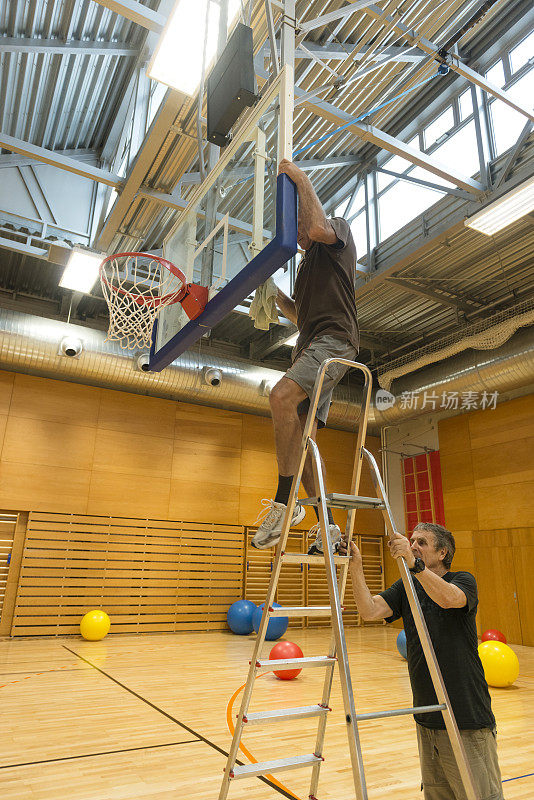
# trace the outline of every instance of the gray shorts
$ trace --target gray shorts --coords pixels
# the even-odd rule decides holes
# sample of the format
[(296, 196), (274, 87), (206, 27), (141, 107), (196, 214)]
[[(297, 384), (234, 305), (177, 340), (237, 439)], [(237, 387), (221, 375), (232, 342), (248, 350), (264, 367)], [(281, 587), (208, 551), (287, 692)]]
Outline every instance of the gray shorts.
[[(424, 800), (466, 800), (466, 794), (463, 788), (447, 732), (443, 730), (428, 729), (418, 724), (416, 726), (421, 768)], [(460, 734), (475, 785), (481, 800), (503, 800), (502, 782), (497, 753), (496, 732), (489, 728), (474, 730), (461, 730)]]
[[(316, 378), (320, 367), (325, 359), (335, 357), (354, 360), (359, 352), (349, 342), (329, 335), (314, 338), (311, 343), (294, 358), (292, 365), (285, 375), (299, 385), (306, 393), (308, 397), (300, 403), (297, 409), (299, 415), (308, 413)], [(333, 364), (328, 369), (325, 375), (316, 415), (318, 422), (318, 428), (325, 427), (332, 399), (333, 390), (348, 369), (344, 364)]]

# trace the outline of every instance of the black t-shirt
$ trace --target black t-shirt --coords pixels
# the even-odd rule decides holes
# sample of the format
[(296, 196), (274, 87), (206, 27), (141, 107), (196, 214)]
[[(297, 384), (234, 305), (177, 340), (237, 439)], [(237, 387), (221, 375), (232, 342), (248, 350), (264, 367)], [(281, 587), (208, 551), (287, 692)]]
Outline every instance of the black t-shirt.
[[(467, 605), (458, 609), (443, 609), (429, 597), (417, 579), (413, 580), (415, 587), (457, 723), (460, 729), (494, 728), (496, 722), (491, 709), (491, 699), (478, 652), (478, 641), (475, 621), (478, 602), (477, 586), (474, 576), (467, 572), (448, 572), (443, 576), (444, 580), (457, 586), (466, 594)], [(402, 617), (406, 635), (408, 668), (413, 695), (414, 706), (437, 704), (437, 699), (402, 581), (398, 580), (390, 588), (380, 593), (394, 613), (385, 621), (392, 622)], [(416, 722), (428, 728), (444, 729), (445, 725), (441, 711), (415, 715)]]
[(316, 242), (307, 250), (300, 263), (295, 283), (293, 296), (295, 301), (299, 334), (295, 354), (306, 348), (315, 337), (329, 335), (350, 342), (358, 351), (359, 341), (355, 294), (356, 247), (348, 223), (342, 218), (333, 218), (329, 220), (339, 241), (332, 246)]

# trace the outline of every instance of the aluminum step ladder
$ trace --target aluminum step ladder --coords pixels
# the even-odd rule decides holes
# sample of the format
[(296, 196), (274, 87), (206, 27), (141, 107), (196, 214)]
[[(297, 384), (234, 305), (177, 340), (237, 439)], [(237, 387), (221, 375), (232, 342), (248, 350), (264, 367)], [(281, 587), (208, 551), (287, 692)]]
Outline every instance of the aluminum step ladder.
[[(263, 613), (254, 648), (240, 708), (219, 794), (219, 800), (226, 800), (232, 781), (301, 768), (311, 768), (309, 800), (318, 800), (317, 795), (326, 727), (332, 683), (336, 663), (339, 671), (356, 800), (367, 800), (368, 796), (357, 722), (375, 719), (435, 711), (442, 713), (468, 800), (480, 800), (474, 784), (461, 739), (414, 586), (412, 576), (403, 557), (397, 561), (436, 694), (438, 704), (358, 714), (356, 710), (345, 639), (341, 605), (348, 575), (349, 557), (332, 554), (328, 523), (328, 507), (347, 510), (346, 534), (352, 538), (356, 509), (381, 509), (384, 517), (387, 537), (391, 540), (396, 528), (377, 464), (372, 454), (364, 448), (372, 387), (372, 374), (364, 364), (334, 357), (324, 361), (318, 373), (303, 434), (300, 461), (293, 482), (274, 562)], [(326, 371), (332, 363), (340, 363), (362, 372), (365, 380), (350, 494), (326, 493), (318, 447), (310, 436)], [(248, 714), (256, 674), (260, 670), (286, 668), (320, 668), (326, 670), (320, 703), (309, 706)], [(318, 718), (315, 745), (312, 753), (244, 765), (235, 763), (245, 727), (308, 717)], [(332, 633), (327, 655), (290, 659), (270, 660), (261, 656), (269, 619), (282, 616), (331, 617)], [(282, 565), (295, 564), (324, 564), (331, 606), (323, 607), (294, 607), (272, 608)], [(303, 470), (308, 453), (311, 457), (317, 496), (298, 501), (304, 504), (318, 507), (325, 556), (284, 552)], [(377, 495), (374, 499), (358, 495), (363, 458), (368, 462)], [(335, 569), (339, 564), (340, 568), (338, 580)]]

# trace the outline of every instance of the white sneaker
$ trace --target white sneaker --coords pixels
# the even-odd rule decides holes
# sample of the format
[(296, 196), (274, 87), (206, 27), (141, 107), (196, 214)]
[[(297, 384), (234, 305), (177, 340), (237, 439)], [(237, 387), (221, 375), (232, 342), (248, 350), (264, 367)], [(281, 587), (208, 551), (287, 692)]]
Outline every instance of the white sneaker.
[[(322, 535), (320, 523), (318, 521), (310, 530), (308, 535), (310, 536), (315, 535), (315, 541), (308, 550), (308, 555), (323, 555), (324, 553), (322, 541)], [(329, 524), (329, 531), (333, 552), (337, 552), (337, 546), (341, 538), (341, 532), (339, 526), (336, 524)]]
[[(262, 500), (263, 510), (259, 515), (254, 524), (260, 523), (258, 529), (251, 542), (252, 546), (258, 549), (266, 549), (274, 546), (279, 542), (285, 512), (287, 505), (266, 498)], [(295, 526), (304, 519), (305, 513), (305, 509), (296, 501), (291, 522), (291, 527)]]

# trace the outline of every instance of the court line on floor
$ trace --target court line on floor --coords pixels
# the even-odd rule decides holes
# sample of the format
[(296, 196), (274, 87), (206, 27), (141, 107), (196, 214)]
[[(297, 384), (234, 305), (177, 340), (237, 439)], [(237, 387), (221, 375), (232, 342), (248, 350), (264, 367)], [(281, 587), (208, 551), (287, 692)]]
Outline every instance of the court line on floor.
[(63, 667), (54, 669), (42, 670), (38, 672), (30, 670), (26, 670), (7, 672), (0, 672), (0, 678), (6, 675), (21, 674), (25, 675), (32, 674), (30, 675), (41, 674), (56, 672), (61, 670), (72, 671), (82, 671), (85, 669), (81, 666), (78, 667)]
[(126, 753), (128, 752), (152, 749), (179, 745), (191, 743), (198, 743), (198, 739), (196, 739), (153, 745), (148, 745), (140, 747), (128, 748), (110, 751), (104, 751), (96, 753), (92, 753), (61, 757), (7, 765), (0, 765), (0, 769), (7, 769), (59, 762), (84, 758), (90, 758), (105, 755)]
[[(227, 758), (229, 753), (199, 733), (140, 695), (99, 667), (93, 664), (87, 659), (69, 648), (65, 645), (60, 645), (66, 650), (89, 665), (116, 684), (178, 725), (221, 754)], [(268, 785), (280, 794), (290, 800), (294, 800), (294, 795), (282, 790), (271, 781), (262, 776), (255, 776), (262, 782)], [(244, 762), (236, 759), (236, 763), (244, 766)]]
[(503, 783), (520, 779), (534, 776), (534, 773), (530, 773), (528, 774), (522, 775), (502, 780), (502, 784)]

